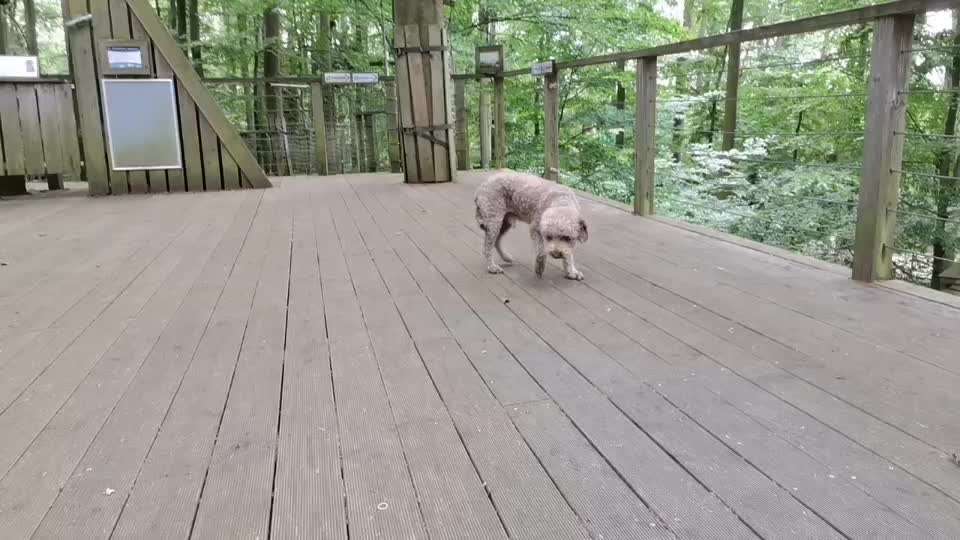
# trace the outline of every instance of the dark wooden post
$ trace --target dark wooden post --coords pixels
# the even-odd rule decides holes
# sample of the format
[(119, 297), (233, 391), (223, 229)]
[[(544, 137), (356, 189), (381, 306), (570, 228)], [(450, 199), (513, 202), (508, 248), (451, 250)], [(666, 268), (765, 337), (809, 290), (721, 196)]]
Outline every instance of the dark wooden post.
[[(740, 71), (741, 46), (739, 42), (728, 46), (728, 53), (723, 131), (722, 150), (728, 150), (734, 148), (736, 136)], [(742, 26), (744, 0), (733, 0), (730, 19), (730, 31), (740, 30)]]
[(505, 81), (503, 77), (496, 77), (494, 80), (495, 92), (495, 131), (496, 135), (495, 140), (495, 165), (497, 169), (506, 168), (506, 146), (505, 93)]
[(653, 215), (655, 211), (655, 169), (656, 147), (656, 129), (657, 57), (646, 57), (637, 60), (636, 75), (635, 146), (635, 184), (634, 213), (643, 216)]
[(402, 172), (400, 153), (400, 148), (399, 129), (397, 111), (397, 100), (396, 83), (393, 81), (384, 81), (384, 100), (387, 123), (388, 153), (391, 172), (396, 173)]
[(489, 169), (491, 165), (492, 147), (492, 129), (490, 98), (490, 94), (487, 82), (482, 79), (478, 81), (479, 89), (479, 117), (480, 149), (481, 169)]
[(853, 279), (867, 281), (892, 278), (892, 249), (895, 236), (896, 213), (899, 197), (900, 172), (902, 164), (904, 137), (896, 134), (905, 132), (907, 101), (905, 91), (910, 78), (911, 56), (907, 51), (911, 48), (914, 19), (913, 14), (879, 19), (874, 23), (874, 38), (872, 51), (863, 164), (854, 253)]
[(403, 134), (405, 182), (411, 183), (452, 181), (456, 175), (452, 144), (455, 139), (452, 99), (450, 39), (446, 34), (442, 3), (435, 0), (405, 0), (395, 3), (395, 17), (397, 57), (397, 79), (401, 129)]
[(555, 181), (559, 181), (560, 165), (559, 140), (559, 77), (556, 71), (545, 75), (543, 82), (544, 88), (544, 134), (545, 156), (545, 178)]
[(324, 111), (324, 96), (323, 85), (317, 82), (311, 84), (311, 99), (312, 121), (315, 137), (315, 169), (322, 175), (329, 175), (327, 153), (327, 140), (326, 125)]
[(471, 165), (470, 152), (469, 125), (469, 111), (466, 101), (466, 81), (462, 79), (454, 81), (455, 88), (456, 132), (457, 170), (469, 170)]
[(375, 135), (374, 116), (374, 112), (366, 111), (363, 116), (364, 136), (366, 160), (366, 168), (367, 172), (376, 172), (378, 168), (378, 155)]

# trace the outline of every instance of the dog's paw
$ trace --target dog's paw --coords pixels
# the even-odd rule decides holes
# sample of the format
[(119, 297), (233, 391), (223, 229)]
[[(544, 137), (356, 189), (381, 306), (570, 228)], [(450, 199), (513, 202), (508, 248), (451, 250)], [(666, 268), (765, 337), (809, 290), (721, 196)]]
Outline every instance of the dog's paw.
[(567, 273), (565, 277), (570, 280), (581, 281), (585, 280), (584, 279), (584, 275), (579, 271), (575, 271)]
[(501, 274), (504, 272), (503, 268), (498, 265), (494, 264), (488, 266), (487, 271), (488, 273), (493, 274)]
[(503, 258), (502, 263), (501, 263), (503, 267), (510, 267), (514, 265), (514, 260), (511, 258)]
[(538, 278), (542, 278), (545, 269), (546, 259), (545, 257), (537, 257), (535, 263), (535, 272)]

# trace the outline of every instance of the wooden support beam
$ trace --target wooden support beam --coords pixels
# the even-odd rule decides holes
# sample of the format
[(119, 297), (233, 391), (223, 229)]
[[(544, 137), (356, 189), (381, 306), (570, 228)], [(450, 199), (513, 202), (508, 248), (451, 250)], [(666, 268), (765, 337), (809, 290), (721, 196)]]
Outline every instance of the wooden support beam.
[(495, 110), (495, 165), (497, 169), (506, 168), (506, 139), (505, 80), (501, 77), (494, 78)]
[(391, 172), (396, 173), (402, 172), (402, 168), (400, 156), (400, 142), (397, 103), (397, 91), (395, 81), (386, 81), (383, 86), (384, 90), (384, 95), (385, 111), (387, 122), (388, 154)]
[(324, 98), (323, 85), (317, 81), (311, 84), (311, 102), (312, 120), (315, 136), (314, 142), (315, 146), (315, 169), (322, 175), (329, 175), (327, 152), (327, 138), (325, 117), (324, 110)]
[(914, 15), (901, 15), (877, 20), (874, 25), (874, 38), (872, 51), (863, 163), (854, 252), (853, 279), (867, 282), (893, 278), (892, 260), (895, 237), (896, 212), (899, 196), (900, 171), (902, 167), (904, 136), (895, 134), (905, 132), (907, 101), (906, 89), (910, 78), (911, 55), (905, 51), (911, 50)]
[(491, 112), (490, 91), (485, 80), (479, 81), (479, 119), (480, 151), (481, 169), (489, 169), (492, 161), (492, 125)]
[(559, 75), (555, 72), (546, 75), (543, 80), (544, 94), (544, 133), (545, 155), (545, 178), (555, 181), (559, 181), (560, 165), (559, 138)]
[(457, 170), (470, 170), (470, 164), (469, 113), (466, 101), (466, 81), (460, 80), (454, 81), (455, 91), (456, 144), (457, 162)]
[[(740, 79), (741, 43), (731, 43), (728, 47), (727, 69), (725, 91), (722, 150), (726, 151), (735, 148), (738, 108), (738, 99)], [(744, 0), (733, 0), (731, 7), (730, 30), (735, 31), (742, 29)]]
[(655, 215), (655, 181), (657, 90), (657, 57), (649, 57), (637, 60), (636, 75), (635, 148), (635, 184), (634, 213), (643, 216)]
[(363, 116), (364, 138), (365, 147), (366, 167), (366, 172), (376, 172), (378, 169), (378, 156), (374, 125), (374, 115), (369, 112), (365, 112)]

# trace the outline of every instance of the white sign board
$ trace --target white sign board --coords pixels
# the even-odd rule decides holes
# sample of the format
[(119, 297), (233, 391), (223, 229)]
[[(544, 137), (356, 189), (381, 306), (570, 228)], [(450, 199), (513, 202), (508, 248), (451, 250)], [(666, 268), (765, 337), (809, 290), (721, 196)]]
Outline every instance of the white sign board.
[(0, 77), (35, 79), (40, 78), (38, 57), (34, 56), (0, 56)]
[(492, 50), (490, 51), (480, 51), (478, 57), (479, 63), (483, 66), (499, 66), (500, 60), (500, 52)]
[(169, 79), (102, 79), (104, 112), (112, 170), (147, 170), (180, 169), (182, 164), (178, 115), (173, 80)]
[(137, 47), (107, 47), (107, 60), (111, 68), (119, 70), (126, 69), (140, 69), (144, 68), (143, 52), (141, 48)]
[(332, 73), (324, 73), (324, 83), (329, 84), (352, 84), (352, 77), (350, 73), (342, 73), (334, 72)]
[(352, 73), (352, 80), (353, 84), (377, 84), (379, 81), (379, 77), (377, 73)]
[(551, 60), (551, 61), (539, 63), (534, 64), (531, 68), (531, 74), (534, 76), (542, 76), (554, 73), (555, 67), (555, 62)]

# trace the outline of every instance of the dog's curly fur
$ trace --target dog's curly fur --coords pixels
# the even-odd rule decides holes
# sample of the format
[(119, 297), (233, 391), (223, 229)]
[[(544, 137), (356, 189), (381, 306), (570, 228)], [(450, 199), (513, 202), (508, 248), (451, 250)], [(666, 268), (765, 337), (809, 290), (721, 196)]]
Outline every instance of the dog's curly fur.
[(513, 260), (502, 248), (501, 241), (506, 232), (518, 221), (528, 223), (536, 252), (535, 269), (538, 276), (542, 278), (547, 256), (563, 260), (567, 279), (582, 280), (584, 275), (574, 265), (574, 248), (577, 242), (586, 242), (588, 238), (588, 227), (582, 216), (579, 203), (574, 193), (569, 189), (532, 175), (510, 171), (497, 171), (478, 188), (475, 198), (477, 222), (485, 233), (483, 255), (489, 272), (495, 274), (504, 272), (494, 259), (493, 250), (497, 251), (506, 266), (512, 264)]

